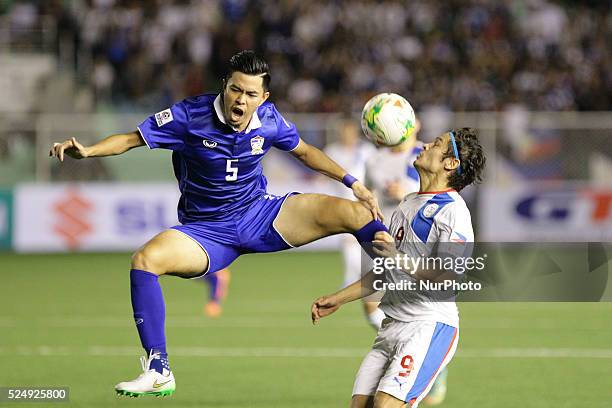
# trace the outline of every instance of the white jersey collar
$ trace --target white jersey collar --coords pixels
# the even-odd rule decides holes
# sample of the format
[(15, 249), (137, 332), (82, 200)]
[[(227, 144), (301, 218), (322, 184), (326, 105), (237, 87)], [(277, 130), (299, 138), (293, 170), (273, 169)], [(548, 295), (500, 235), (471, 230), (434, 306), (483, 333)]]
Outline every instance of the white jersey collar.
[[(213, 103), (216, 114), (218, 118), (222, 123), (227, 125), (231, 127), (235, 131), (239, 131), (232, 126), (227, 124), (223, 114), (223, 110), (221, 104), (221, 94), (218, 94)], [(261, 122), (257, 114), (257, 109), (253, 114), (249, 123), (247, 127), (243, 133), (248, 133), (252, 130), (259, 128), (262, 126)]]
[(418, 191), (417, 194), (420, 195), (434, 195), (448, 193), (456, 193), (456, 190), (452, 188), (447, 189), (438, 191)]

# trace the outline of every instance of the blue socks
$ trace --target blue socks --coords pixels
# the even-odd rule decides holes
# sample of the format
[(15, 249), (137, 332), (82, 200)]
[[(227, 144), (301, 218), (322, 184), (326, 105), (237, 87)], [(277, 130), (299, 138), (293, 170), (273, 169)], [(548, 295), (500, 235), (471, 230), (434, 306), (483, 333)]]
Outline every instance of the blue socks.
[(388, 231), (387, 227), (379, 220), (372, 220), (367, 224), (360, 229), (354, 232), (353, 234), (360, 243), (372, 242), (376, 233), (380, 231)]
[(152, 273), (135, 269), (131, 269), (130, 274), (131, 298), (135, 321), (142, 345), (148, 355), (154, 352), (160, 353), (160, 358), (153, 359), (149, 368), (162, 373), (164, 368), (169, 370), (166, 348), (166, 342), (164, 330), (165, 320), (165, 306), (162, 291), (158, 281), (158, 276)]
[(387, 231), (388, 233), (388, 228), (379, 220), (372, 220), (367, 224), (360, 229), (354, 232), (353, 234), (359, 243), (368, 255), (372, 258), (377, 257), (372, 251), (372, 242), (376, 233), (380, 231)]

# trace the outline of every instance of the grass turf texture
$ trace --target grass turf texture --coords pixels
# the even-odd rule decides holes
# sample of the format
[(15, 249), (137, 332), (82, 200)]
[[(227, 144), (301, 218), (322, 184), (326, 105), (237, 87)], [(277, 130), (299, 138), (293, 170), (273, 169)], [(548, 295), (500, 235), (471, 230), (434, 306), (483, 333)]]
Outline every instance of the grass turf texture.
[[(170, 361), (177, 379), (177, 391), (169, 398), (142, 397), (135, 399), (115, 396), (114, 383), (135, 378), (139, 373), (139, 341), (132, 321), (129, 294), (129, 254), (24, 255), (0, 254), (0, 386), (70, 386), (70, 402), (43, 406), (108, 407), (129, 406), (168, 407), (347, 407), (353, 378), (375, 335), (362, 318), (360, 304), (351, 304), (315, 328), (308, 321), (311, 299), (336, 289), (341, 281), (340, 255), (333, 253), (291, 253), (242, 256), (233, 266), (232, 287), (221, 319), (209, 320), (200, 315), (207, 289), (202, 283), (169, 277), (161, 278), (167, 305), (167, 326)], [(442, 407), (609, 407), (612, 396), (609, 380), (612, 373), (612, 303), (472, 303), (460, 305), (462, 323), (458, 355), (450, 364), (448, 397)]]

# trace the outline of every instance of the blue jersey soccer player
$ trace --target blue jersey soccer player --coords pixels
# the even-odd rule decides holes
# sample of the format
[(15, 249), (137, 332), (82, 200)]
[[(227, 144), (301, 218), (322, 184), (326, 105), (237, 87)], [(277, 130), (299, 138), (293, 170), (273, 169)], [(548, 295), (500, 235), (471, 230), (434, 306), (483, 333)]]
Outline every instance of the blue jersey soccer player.
[[(172, 160), (181, 195), (178, 205), (179, 224), (155, 236), (133, 255), (130, 274), (132, 308), (139, 336), (148, 358), (142, 358), (143, 372), (136, 380), (119, 383), (115, 388), (118, 393), (126, 395), (169, 395), (175, 390), (175, 381), (168, 362), (164, 325), (165, 307), (158, 276), (166, 274), (192, 278), (223, 269), (241, 254), (278, 251), (305, 244), (332, 234), (353, 233), (359, 242), (372, 242), (375, 233), (386, 229), (379, 219), (380, 213), (377, 202), (369, 190), (321, 151), (301, 140), (295, 126), (283, 118), (272, 103), (268, 102), (270, 77), (268, 63), (252, 51), (243, 51), (231, 57), (220, 95), (201, 95), (183, 100), (145, 120), (134, 132), (110, 136), (88, 148), (73, 138), (53, 145), (49, 153), (63, 162), (64, 154), (74, 158), (99, 157), (121, 154), (133, 148), (146, 145), (151, 149), (160, 148), (172, 150)], [(288, 193), (284, 197), (266, 194), (266, 179), (263, 174), (261, 160), (272, 147), (289, 152), (308, 167), (347, 185), (359, 201), (353, 201), (325, 195)]]

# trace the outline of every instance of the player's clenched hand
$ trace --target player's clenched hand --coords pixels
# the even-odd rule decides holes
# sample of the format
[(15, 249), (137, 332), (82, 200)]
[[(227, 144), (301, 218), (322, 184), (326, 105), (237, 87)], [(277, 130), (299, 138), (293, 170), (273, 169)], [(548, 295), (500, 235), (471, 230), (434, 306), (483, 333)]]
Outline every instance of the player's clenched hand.
[(373, 242), (386, 243), (394, 243), (394, 240), (392, 236), (386, 231), (379, 231), (375, 233)]
[(395, 257), (397, 251), (395, 245), (395, 241), (393, 237), (389, 233), (385, 231), (380, 231), (375, 234), (374, 239), (372, 242), (373, 246), (373, 252), (377, 255), (383, 257)]
[(49, 157), (56, 157), (63, 162), (64, 158), (64, 154), (76, 159), (87, 158), (87, 149), (74, 138), (74, 137), (61, 143), (54, 143), (49, 153)]
[(381, 211), (377, 201), (374, 195), (359, 181), (355, 181), (351, 187), (356, 198), (358, 199), (371, 211), (374, 218), (379, 220), (383, 220), (383, 215)]
[(333, 313), (340, 308), (341, 304), (336, 298), (337, 297), (333, 296), (324, 296), (320, 297), (313, 302), (311, 309), (311, 316), (313, 324), (317, 324), (319, 322), (320, 318), (325, 317)]

